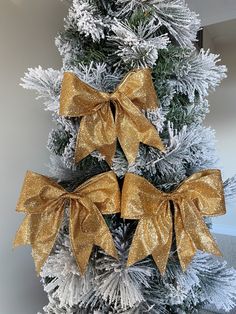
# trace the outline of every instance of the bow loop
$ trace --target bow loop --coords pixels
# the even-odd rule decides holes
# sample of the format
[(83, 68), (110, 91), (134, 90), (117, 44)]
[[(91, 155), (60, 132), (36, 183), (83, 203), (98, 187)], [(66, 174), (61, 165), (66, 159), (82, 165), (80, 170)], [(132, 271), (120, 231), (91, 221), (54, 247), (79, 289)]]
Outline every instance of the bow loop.
[[(198, 249), (204, 251), (217, 255), (221, 254), (210, 232), (203, 219), (204, 216), (210, 216), (221, 215), (225, 213), (224, 195), (222, 178), (219, 170), (207, 170), (195, 174), (186, 180), (174, 191), (169, 193), (165, 193), (157, 189), (153, 186), (145, 179), (136, 175), (131, 174), (127, 174), (124, 181), (122, 196), (121, 214), (123, 218), (132, 219), (138, 219), (139, 221), (131, 246), (127, 264), (131, 265), (151, 254), (162, 275), (165, 272), (166, 266), (172, 243), (172, 229), (175, 233), (178, 257), (183, 270), (185, 270)], [(174, 211), (172, 212), (170, 204), (172, 202)]]
[(226, 210), (224, 194), (224, 188), (220, 170), (215, 169), (211, 170), (205, 170), (194, 174), (187, 179), (181, 184), (177, 190), (186, 199), (193, 202), (200, 212), (201, 215), (210, 217), (222, 215), (226, 213)]
[(71, 117), (80, 117), (90, 115), (100, 110), (103, 105), (109, 103), (110, 98), (108, 94), (97, 90), (92, 87), (81, 80), (74, 74), (70, 72), (66, 72), (65, 71), (61, 89), (60, 102), (60, 107), (59, 114), (64, 116)]
[(47, 259), (55, 243), (62, 221), (64, 214), (65, 204), (69, 210), (70, 241), (80, 272), (83, 274), (86, 270), (87, 265), (94, 245), (98, 245), (110, 255), (117, 258), (116, 249), (110, 232), (102, 214), (112, 214), (120, 211), (120, 192), (116, 176), (113, 172), (109, 172), (98, 175), (92, 178), (81, 185), (72, 192), (68, 192), (50, 179), (44, 176), (31, 172), (27, 172), (19, 201), (17, 206), (17, 210), (26, 212), (26, 216), (15, 237), (14, 246), (29, 244), (32, 246), (32, 253), (35, 263), (37, 272), (39, 272)]
[(156, 109), (159, 103), (159, 101), (155, 89), (152, 79), (151, 70), (148, 68), (142, 68), (144, 69), (139, 69), (129, 72), (118, 87), (116, 90), (129, 97), (130, 100), (141, 110), (152, 109)]
[(20, 197), (17, 204), (16, 210), (19, 212), (24, 212), (28, 214), (39, 214), (45, 212), (49, 208), (51, 204), (55, 203), (56, 198), (58, 202), (58, 199), (66, 192), (61, 186), (45, 177), (30, 171), (27, 171), (21, 192)]
[[(152, 80), (150, 69), (138, 69), (130, 72), (123, 80), (113, 93), (106, 93), (95, 89), (82, 81), (72, 73), (66, 72), (63, 80), (60, 101), (60, 115), (71, 117), (81, 117), (79, 133), (77, 139), (75, 159), (78, 162), (87, 156), (95, 150), (98, 150), (101, 154), (105, 156), (106, 161), (111, 165), (116, 149), (117, 138), (129, 163), (134, 162), (137, 154), (140, 142), (154, 147), (163, 151), (164, 147), (156, 129), (146, 118), (143, 114), (142, 110), (158, 108), (158, 100)], [(111, 102), (115, 107), (115, 118), (114, 118), (111, 107)]]

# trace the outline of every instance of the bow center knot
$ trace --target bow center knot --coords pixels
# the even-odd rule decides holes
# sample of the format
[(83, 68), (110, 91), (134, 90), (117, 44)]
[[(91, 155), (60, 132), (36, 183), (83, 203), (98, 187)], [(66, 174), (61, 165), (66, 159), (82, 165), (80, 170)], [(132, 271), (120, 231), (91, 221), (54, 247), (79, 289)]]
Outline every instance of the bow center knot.
[(170, 201), (174, 201), (178, 199), (179, 199), (180, 195), (181, 194), (176, 191), (174, 192), (165, 193), (163, 196), (165, 200)]
[(63, 194), (62, 197), (64, 200), (69, 201), (73, 199), (76, 200), (78, 200), (79, 197), (78, 194), (77, 194), (73, 192), (67, 192)]
[(115, 101), (120, 98), (121, 94), (122, 93), (118, 90), (117, 90), (112, 93), (108, 94), (109, 96), (109, 100), (111, 101)]

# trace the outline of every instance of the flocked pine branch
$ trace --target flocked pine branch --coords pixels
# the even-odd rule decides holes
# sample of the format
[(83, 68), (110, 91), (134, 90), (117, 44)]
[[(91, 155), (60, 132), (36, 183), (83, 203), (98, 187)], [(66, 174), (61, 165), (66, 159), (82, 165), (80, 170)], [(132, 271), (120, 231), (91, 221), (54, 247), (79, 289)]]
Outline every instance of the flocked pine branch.
[(164, 125), (166, 118), (161, 108), (156, 108), (158, 109), (148, 109), (143, 112), (148, 120), (154, 125), (158, 132), (162, 132), (164, 127)]
[[(49, 304), (43, 308), (43, 312), (44, 310), (43, 314), (74, 314), (73, 308), (68, 307), (70, 306), (62, 307), (60, 305), (60, 300), (54, 298), (49, 294), (48, 293)], [(43, 313), (38, 313), (38, 314), (42, 314)]]
[(57, 245), (55, 249), (53, 254), (50, 255), (40, 275), (45, 281), (44, 287), (44, 291), (52, 295), (53, 299), (58, 299), (61, 308), (72, 307), (78, 304), (82, 297), (90, 291), (93, 287), (93, 283), (94, 277), (93, 271), (90, 267), (86, 272), (85, 276), (80, 276), (77, 265), (70, 246), (70, 241), (68, 237), (69, 236), (65, 236), (63, 242)]
[(146, 67), (151, 67), (155, 64), (158, 57), (158, 51), (161, 49), (166, 49), (169, 41), (168, 37), (165, 34), (161, 35), (156, 34), (157, 30), (159, 29), (159, 25), (155, 25), (153, 19), (149, 22), (140, 23), (137, 27), (133, 28), (127, 23), (123, 22), (115, 21), (112, 26), (112, 30), (115, 35), (111, 35), (109, 38), (111, 41), (117, 44), (117, 55), (121, 58), (124, 63), (129, 65), (132, 67), (139, 67), (137, 66)]
[(199, 53), (193, 52), (188, 51), (182, 60), (178, 60), (180, 61), (178, 65), (174, 65), (173, 71), (174, 77), (170, 78), (168, 82), (174, 89), (178, 93), (186, 94), (191, 102), (193, 102), (196, 95), (202, 99), (208, 95), (210, 91), (214, 90), (219, 84), (226, 76), (226, 67), (223, 65), (216, 65), (220, 60), (218, 55), (213, 54), (208, 51), (201, 50)]
[(88, 84), (93, 87), (101, 91), (110, 92), (112, 92), (116, 87), (119, 83), (122, 77), (122, 72), (117, 67), (114, 71), (108, 66), (104, 63), (96, 63), (92, 62), (88, 65), (86, 65), (82, 64), (77, 67), (72, 69), (72, 70), (80, 79)]
[(225, 197), (227, 201), (235, 201), (236, 199), (236, 175), (226, 180), (224, 183)]
[(178, 262), (171, 258), (167, 266), (167, 270), (164, 277), (161, 281), (157, 281), (157, 290), (159, 286), (160, 293), (164, 293), (163, 298), (170, 307), (170, 313), (179, 313), (178, 309), (181, 310), (185, 309), (184, 313), (190, 313), (199, 308), (198, 304), (202, 306), (207, 303), (215, 304), (216, 308), (225, 310), (226, 311), (230, 311), (233, 307), (236, 294), (235, 292), (236, 278), (236, 273), (232, 268), (228, 268), (226, 263), (211, 254), (201, 252), (197, 252), (195, 256), (185, 272), (183, 272)]
[(195, 172), (207, 168), (214, 167), (217, 160), (215, 145), (215, 133), (212, 129), (204, 127), (200, 125), (193, 125), (188, 128), (185, 125), (180, 132), (176, 131), (171, 124), (169, 124), (166, 138), (164, 139), (166, 143), (166, 153), (162, 154), (156, 149), (141, 146), (135, 163), (128, 166), (127, 162), (122, 153), (118, 151), (113, 161), (112, 168), (113, 170), (118, 176), (123, 177), (127, 171), (146, 176), (150, 181), (154, 181), (159, 188), (170, 188), (177, 185), (188, 176)]
[[(144, 163), (141, 160), (141, 165), (142, 173), (145, 173), (150, 179), (155, 178), (154, 180), (155, 184), (161, 188), (167, 189), (175, 187), (184, 179), (195, 172), (208, 168), (214, 167), (217, 160), (215, 145), (215, 132), (209, 128), (206, 128), (199, 125), (193, 125), (188, 128), (186, 126), (179, 132), (173, 129), (171, 125), (169, 125), (169, 137), (166, 154), (160, 156), (157, 150), (151, 149)], [(138, 155), (142, 157), (142, 154)]]
[(48, 165), (49, 171), (52, 177), (59, 182), (68, 181), (68, 182), (71, 181), (76, 182), (77, 178), (78, 180), (79, 175), (76, 170), (77, 170), (77, 167), (69, 168), (65, 165), (63, 158), (60, 156), (55, 154), (51, 154), (50, 159), (50, 161)]
[(90, 37), (93, 41), (98, 41), (105, 37), (104, 30), (105, 26), (104, 19), (100, 15), (93, 1), (89, 0), (73, 0), (73, 3), (69, 11), (68, 17), (65, 20), (65, 30), (69, 30), (71, 29), (75, 30), (80, 34), (86, 37)]
[(201, 253), (193, 260), (192, 267), (193, 271), (196, 271), (199, 279), (200, 293), (200, 297), (202, 301), (212, 304), (219, 310), (223, 310), (228, 312), (234, 308), (236, 299), (236, 271), (232, 268), (228, 268), (227, 263), (219, 260), (215, 257), (211, 255), (205, 253)]
[(97, 271), (97, 276), (96, 278), (98, 286), (97, 293), (100, 294), (101, 298), (111, 305), (115, 313), (120, 308), (124, 310), (128, 310), (134, 308), (144, 301), (144, 297), (142, 292), (144, 288), (150, 287), (150, 280), (153, 274), (153, 269), (150, 265), (150, 261), (145, 260), (127, 268), (126, 263), (129, 249), (132, 238), (132, 229), (130, 225), (122, 224), (114, 229), (113, 230), (114, 239), (119, 255), (119, 260), (117, 261), (107, 256), (102, 254), (100, 258), (97, 259), (95, 267)]
[(140, 9), (153, 17), (162, 25), (168, 30), (171, 36), (182, 46), (193, 47), (193, 43), (196, 39), (197, 32), (200, 27), (200, 22), (197, 15), (193, 12), (190, 11), (185, 2), (185, 0), (117, 0), (117, 3), (121, 5), (119, 15), (124, 16), (131, 15), (134, 10)]
[[(203, 49), (199, 52), (184, 48), (178, 48), (172, 45), (166, 50), (160, 51), (159, 58), (157, 63), (153, 70), (154, 76), (154, 81), (163, 106), (169, 110), (171, 102), (175, 96), (175, 101), (180, 100), (188, 105), (195, 102), (194, 107), (199, 107), (196, 102), (204, 103), (210, 91), (214, 91), (215, 89), (226, 76), (226, 67), (218, 64), (220, 60), (218, 55), (213, 54), (208, 51), (205, 52)], [(182, 95), (186, 95), (186, 99), (180, 96)]]
[(22, 80), (21, 86), (27, 89), (34, 90), (36, 91), (38, 95), (37, 99), (41, 99), (44, 101), (45, 109), (46, 110), (57, 112), (59, 108), (59, 101), (61, 85), (63, 75), (62, 71), (54, 70), (50, 68), (45, 70), (43, 70), (41, 66), (34, 69), (30, 67)]
[(81, 47), (80, 38), (74, 35), (75, 34), (70, 32), (66, 32), (64, 33), (60, 33), (55, 39), (55, 44), (62, 58), (63, 62), (63, 68), (66, 70), (70, 70), (71, 67), (73, 67), (77, 60), (78, 56), (79, 56), (84, 53)]
[[(80, 277), (76, 268), (74, 259), (71, 253), (69, 243), (66, 250), (62, 246), (58, 246), (45, 265), (42, 274), (44, 280), (46, 280), (45, 289), (50, 294), (50, 303), (45, 309), (45, 313), (72, 313), (66, 309), (73, 309), (73, 313), (141, 313), (177, 313), (185, 307), (186, 313), (193, 313), (198, 304), (202, 305), (209, 302), (213, 304), (219, 309), (229, 310), (233, 308), (236, 295), (236, 275), (234, 270), (226, 267), (226, 263), (207, 253), (198, 252), (185, 273), (181, 268), (174, 255), (170, 258), (164, 278), (159, 273), (150, 258), (127, 269), (125, 263), (131, 238), (129, 225), (124, 225), (114, 229), (114, 235), (116, 235), (116, 245), (119, 252), (120, 262), (115, 261), (103, 252), (99, 253), (100, 258), (96, 257), (94, 267), (95, 277), (93, 272), (89, 282)], [(67, 303), (75, 304), (79, 301), (78, 306), (68, 307)], [(50, 312), (53, 305), (55, 312)], [(130, 288), (134, 292), (128, 294)], [(103, 306), (107, 307), (105, 312)]]

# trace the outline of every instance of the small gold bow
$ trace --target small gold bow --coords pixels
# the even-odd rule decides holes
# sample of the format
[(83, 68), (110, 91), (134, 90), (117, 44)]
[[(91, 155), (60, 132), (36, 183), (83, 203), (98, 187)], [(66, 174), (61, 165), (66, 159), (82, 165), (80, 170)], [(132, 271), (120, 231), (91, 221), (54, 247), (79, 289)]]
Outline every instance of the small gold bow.
[(113, 172), (109, 172), (98, 175), (92, 178), (81, 185), (72, 192), (68, 192), (59, 185), (47, 177), (28, 171), (26, 175), (22, 190), (17, 207), (17, 212), (25, 212), (26, 216), (17, 233), (14, 243), (14, 247), (28, 244), (32, 246), (32, 253), (38, 274), (48, 257), (54, 245), (63, 219), (65, 206), (68, 205), (69, 211), (69, 229), (71, 245), (80, 273), (84, 274), (94, 245), (99, 246), (108, 254), (117, 259), (117, 252), (111, 234), (102, 214), (112, 214), (120, 212), (120, 192), (116, 176)]
[[(174, 229), (176, 240), (177, 251), (182, 270), (183, 268), (184, 272), (198, 249), (204, 251), (217, 255), (222, 255), (210, 232), (203, 219), (204, 216), (216, 216), (226, 214), (223, 187), (220, 170), (206, 170), (193, 175), (183, 182), (176, 190), (171, 193), (165, 193), (157, 189), (143, 177), (129, 173), (125, 177), (122, 193), (121, 212), (123, 218), (139, 220), (134, 236), (129, 253), (127, 265), (129, 266), (146, 257), (151, 254), (162, 275), (165, 271), (172, 244), (172, 230)], [(171, 202), (174, 210), (173, 219)]]
[[(145, 117), (141, 111), (147, 109), (154, 109), (158, 107), (158, 100), (152, 80), (150, 69), (147, 68), (130, 71), (113, 93), (106, 93), (97, 90), (80, 80), (77, 76), (72, 73), (66, 72), (64, 75), (60, 99), (60, 115), (71, 117), (82, 117), (76, 146), (75, 159), (78, 162), (97, 149), (105, 158), (110, 166), (116, 150), (116, 143), (117, 137), (129, 163), (134, 162), (138, 151), (140, 142), (157, 148), (163, 151), (164, 147), (156, 129)], [(115, 106), (115, 118), (113, 118), (111, 103)]]

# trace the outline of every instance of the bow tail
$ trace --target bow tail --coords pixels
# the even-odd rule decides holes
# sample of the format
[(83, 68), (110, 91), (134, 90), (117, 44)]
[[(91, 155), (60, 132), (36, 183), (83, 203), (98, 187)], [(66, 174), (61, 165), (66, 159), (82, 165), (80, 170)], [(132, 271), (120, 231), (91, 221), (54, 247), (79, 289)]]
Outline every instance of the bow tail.
[(90, 115), (82, 116), (80, 124), (80, 129), (77, 138), (75, 157), (76, 162), (80, 161), (96, 150), (100, 152), (104, 156), (106, 156), (106, 160), (110, 166), (116, 150), (116, 133), (113, 115), (109, 105), (107, 104), (102, 107), (101, 109)]
[[(17, 232), (14, 240), (13, 245), (14, 248), (25, 245), (31, 245), (31, 239), (30, 235), (31, 235), (30, 227), (32, 224), (31, 219), (32, 221), (32, 219), (31, 215), (26, 215)], [(39, 214), (38, 216), (40, 216)]]
[(88, 230), (83, 229), (83, 221), (84, 217), (86, 218), (87, 213), (87, 209), (82, 206), (81, 204), (74, 200), (71, 200), (70, 211), (70, 216), (69, 220), (70, 226), (70, 239), (71, 245), (77, 265), (79, 270), (82, 275), (85, 273), (93, 247), (93, 234)]
[(127, 266), (130, 266), (135, 263), (143, 259), (149, 255), (152, 255), (155, 262), (161, 273), (163, 274), (165, 270), (171, 246), (172, 240), (172, 219), (170, 213), (163, 211), (165, 213), (160, 213), (155, 218), (144, 217), (140, 220), (135, 232), (128, 256)]
[(78, 202), (73, 200), (71, 201), (70, 218), (70, 238), (72, 247), (77, 264), (81, 274), (83, 275), (86, 271), (93, 248), (94, 245), (98, 245), (108, 254), (116, 258), (117, 258), (117, 254), (111, 234), (102, 215), (94, 203), (88, 199), (84, 198)]
[(157, 236), (155, 224), (152, 218), (148, 218), (145, 217), (141, 218), (136, 229), (129, 252), (127, 264), (128, 267), (143, 259), (149, 255), (151, 255), (156, 246), (157, 246), (158, 236)]
[(156, 231), (158, 238), (158, 243), (156, 247), (152, 253), (153, 258), (162, 276), (165, 272), (169, 256), (171, 248), (172, 242), (173, 227), (171, 211), (170, 210), (170, 206), (169, 201), (166, 206), (166, 210), (161, 210), (158, 214), (157, 218), (155, 220)]
[(46, 261), (55, 243), (56, 239), (63, 217), (63, 207), (59, 210), (55, 211), (45, 212), (41, 214), (27, 214), (22, 223), (19, 229), (16, 234), (14, 242), (14, 247), (25, 245), (32, 245), (32, 255), (35, 263), (35, 267), (38, 274)]
[(143, 114), (128, 98), (121, 94), (120, 104), (116, 101), (117, 105), (116, 108), (116, 119), (117, 135), (122, 148), (127, 159), (129, 163), (135, 162), (136, 157), (139, 149), (140, 142), (147, 145), (160, 149), (162, 151), (164, 151), (164, 147), (158, 132), (155, 128), (146, 118)]
[(211, 234), (200, 213), (194, 203), (190, 201), (184, 201), (181, 206), (175, 205), (175, 232), (176, 236), (177, 250), (181, 266), (184, 271), (186, 270), (189, 264), (196, 253), (197, 250), (199, 250), (214, 254), (220, 256), (221, 254), (216, 243)]
[(118, 259), (118, 255), (117, 252), (112, 235), (104, 219), (102, 218), (99, 230), (97, 235), (95, 238), (94, 244), (98, 246), (104, 250), (107, 254), (115, 258), (116, 259)]

